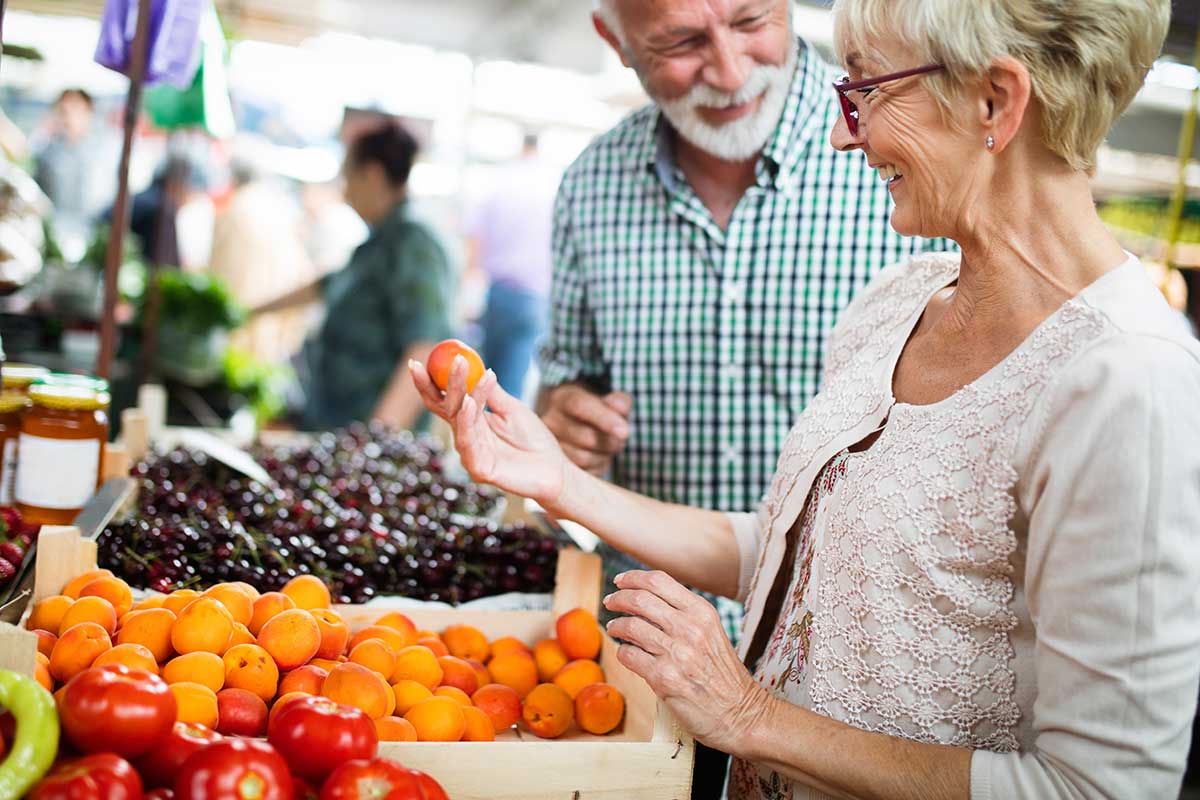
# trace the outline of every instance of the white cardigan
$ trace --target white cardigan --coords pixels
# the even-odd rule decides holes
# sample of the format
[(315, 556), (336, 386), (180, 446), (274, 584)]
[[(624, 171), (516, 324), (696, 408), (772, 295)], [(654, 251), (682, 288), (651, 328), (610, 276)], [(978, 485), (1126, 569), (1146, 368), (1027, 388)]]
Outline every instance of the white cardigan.
[(1110, 272), (1066, 303), (1001, 363), (945, 400), (923, 407), (894, 402), (890, 382), (901, 351), (930, 298), (958, 276), (958, 255), (931, 253), (887, 269), (854, 301), (831, 337), (823, 387), (790, 433), (759, 514), (731, 514), (741, 555), (740, 596), (747, 606), (740, 656), (755, 659), (776, 621), (763, 615), (777, 581), (787, 584), (792, 568), (782, 563), (790, 531), (802, 512), (815, 476), (831, 457), (887, 424), (847, 477), (855, 485), (816, 536), (809, 605), (813, 610), (808, 707), (862, 729), (972, 748), (971, 799), (1161, 798), (1176, 797), (1186, 757), (1200, 667), (1200, 344), (1186, 335), (1136, 259)]

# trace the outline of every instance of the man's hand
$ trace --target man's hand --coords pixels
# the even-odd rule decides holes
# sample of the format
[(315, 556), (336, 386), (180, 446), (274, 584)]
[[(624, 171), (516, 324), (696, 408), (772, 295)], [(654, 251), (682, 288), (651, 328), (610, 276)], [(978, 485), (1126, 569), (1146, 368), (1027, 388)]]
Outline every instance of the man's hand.
[(621, 452), (630, 434), (629, 418), (634, 401), (627, 393), (615, 392), (600, 397), (577, 384), (568, 383), (546, 391), (543, 400), (542, 420), (557, 438), (565, 454), (579, 467), (601, 477), (607, 472), (613, 456)]

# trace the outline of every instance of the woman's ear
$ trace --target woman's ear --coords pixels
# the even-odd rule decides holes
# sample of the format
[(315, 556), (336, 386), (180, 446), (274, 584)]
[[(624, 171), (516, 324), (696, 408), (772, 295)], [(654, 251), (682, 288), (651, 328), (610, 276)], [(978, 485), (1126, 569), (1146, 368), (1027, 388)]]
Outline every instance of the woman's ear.
[(1007, 56), (996, 60), (988, 70), (983, 98), (986, 102), (980, 106), (981, 114), (980, 122), (991, 144), (990, 149), (998, 153), (1008, 146), (1017, 135), (1026, 115), (1032, 94), (1031, 81), (1028, 71), (1024, 65), (1012, 57)]

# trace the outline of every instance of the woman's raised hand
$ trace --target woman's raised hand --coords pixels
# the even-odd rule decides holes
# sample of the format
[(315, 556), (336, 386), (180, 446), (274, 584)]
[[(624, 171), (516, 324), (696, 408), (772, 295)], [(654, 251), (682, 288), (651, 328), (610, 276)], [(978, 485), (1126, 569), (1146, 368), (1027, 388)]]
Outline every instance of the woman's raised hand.
[(446, 392), (442, 392), (433, 382), (423, 364), (417, 361), (409, 361), (409, 369), (416, 387), (428, 409), (451, 424), (457, 449), (464, 467), (472, 479), (536, 501), (546, 508), (553, 508), (561, 493), (569, 463), (554, 436), (531, 409), (503, 390), (493, 372), (489, 369), (470, 394), (466, 388), (468, 364), (460, 354), (453, 359)]

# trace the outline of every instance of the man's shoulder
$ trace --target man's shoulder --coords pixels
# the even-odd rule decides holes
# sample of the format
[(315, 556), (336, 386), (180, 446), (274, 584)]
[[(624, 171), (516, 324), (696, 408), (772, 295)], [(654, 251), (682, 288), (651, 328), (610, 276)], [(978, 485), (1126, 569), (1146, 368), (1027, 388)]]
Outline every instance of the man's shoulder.
[(635, 171), (630, 161), (647, 148), (647, 138), (653, 136), (652, 128), (660, 113), (657, 107), (651, 103), (629, 113), (617, 124), (591, 141), (564, 173), (564, 183), (576, 181), (599, 170), (608, 172)]

